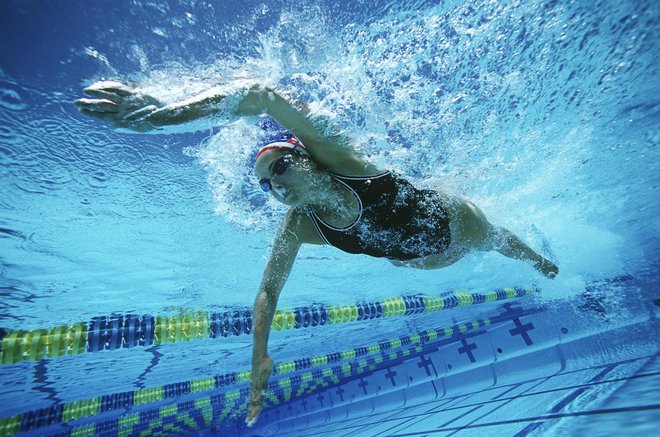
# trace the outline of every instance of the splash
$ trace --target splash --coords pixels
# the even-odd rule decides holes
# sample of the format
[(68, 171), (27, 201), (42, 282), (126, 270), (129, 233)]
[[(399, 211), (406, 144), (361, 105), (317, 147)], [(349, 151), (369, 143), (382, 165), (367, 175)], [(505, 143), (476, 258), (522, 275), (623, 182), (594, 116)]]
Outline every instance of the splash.
[(261, 191), (255, 178), (250, 163), (254, 161), (254, 156), (256, 152), (254, 145), (264, 141), (264, 132), (257, 128), (248, 120), (239, 120), (227, 126), (222, 127), (218, 133), (208, 138), (200, 147), (189, 149), (188, 153), (196, 157), (207, 170), (208, 176), (208, 183), (213, 193), (215, 204), (215, 211), (239, 228), (245, 231), (255, 232), (270, 226), (274, 216), (281, 217), (285, 211), (284, 207), (268, 197)]
[[(245, 36), (244, 29), (253, 29), (251, 40), (236, 38), (231, 49), (223, 48), (223, 59), (189, 64), (172, 62), (154, 67), (140, 54), (142, 72), (135, 79), (149, 92), (170, 103), (217, 86), (247, 79), (279, 89), (306, 103), (330, 134), (349, 138), (356, 149), (379, 167), (396, 170), (420, 187), (444, 190), (473, 199), (495, 223), (506, 226), (537, 246), (555, 254), (560, 264), (571, 264), (576, 277), (595, 270), (586, 253), (617, 253), (625, 236), (611, 230), (636, 202), (621, 186), (631, 186), (635, 166), (643, 166), (642, 159), (623, 150), (618, 132), (605, 132), (603, 126), (623, 125), (620, 109), (639, 96), (625, 84), (634, 72), (650, 78), (648, 54), (654, 52), (649, 33), (638, 32), (640, 22), (652, 20), (656, 5), (632, 10), (633, 5), (602, 1), (598, 7), (552, 2), (513, 2), (506, 4), (478, 1), (419, 6), (416, 10), (380, 10), (372, 17), (343, 26), (324, 7), (306, 5), (296, 10), (278, 11), (264, 4), (243, 21), (235, 23), (228, 34)], [(207, 171), (209, 188), (214, 195), (215, 211), (241, 230), (257, 231), (273, 227), (285, 210), (259, 191), (252, 170), (255, 147), (274, 132), (259, 120), (246, 120), (220, 125), (207, 140), (188, 151)], [(598, 245), (579, 242), (584, 234), (598, 236)], [(615, 255), (605, 263), (613, 271), (622, 270)], [(202, 17), (191, 14), (184, 20), (194, 26)], [(616, 168), (621, 160), (631, 164), (621, 171)], [(642, 137), (657, 142), (657, 135), (644, 133)], [(575, 232), (565, 231), (569, 219)]]

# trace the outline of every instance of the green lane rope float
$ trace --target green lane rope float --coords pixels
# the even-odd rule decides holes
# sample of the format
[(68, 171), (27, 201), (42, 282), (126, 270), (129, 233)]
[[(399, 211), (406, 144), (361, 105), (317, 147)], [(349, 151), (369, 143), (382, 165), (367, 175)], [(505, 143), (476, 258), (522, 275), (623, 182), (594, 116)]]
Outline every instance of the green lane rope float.
[[(53, 359), (67, 355), (76, 355), (84, 353), (135, 347), (250, 334), (252, 330), (252, 312), (248, 309), (237, 309), (232, 311), (218, 312), (195, 311), (169, 316), (133, 315), (115, 315), (111, 317), (94, 317), (91, 321), (58, 326), (47, 329), (23, 330), (12, 330), (0, 329), (0, 363), (8, 365), (26, 361), (35, 361), (46, 358)], [(327, 305), (321, 304), (297, 308), (291, 311), (276, 311), (272, 325), (273, 330), (298, 329), (431, 312), (533, 295), (538, 291), (532, 288), (504, 288), (485, 293), (473, 293), (462, 290), (440, 297), (418, 295), (397, 297), (373, 302), (359, 302), (353, 305)]]
[[(467, 332), (483, 328), (508, 319), (504, 316), (498, 316), (491, 319), (481, 319), (451, 326), (426, 330), (365, 346), (275, 365), (273, 374), (281, 377), (271, 382), (265, 399), (267, 406), (273, 406), (304, 394), (318, 387), (336, 384), (341, 380), (372, 370), (382, 363), (389, 363), (407, 357), (415, 352), (421, 352), (424, 346), (442, 341), (453, 341)], [(60, 404), (0, 419), (0, 436), (9, 436), (57, 424), (65, 424), (111, 411), (146, 405), (195, 393), (227, 388), (237, 384), (248, 383), (250, 379), (250, 370), (191, 380), (127, 392), (118, 393)], [(148, 412), (130, 414), (108, 421), (72, 429), (67, 435), (93, 435), (105, 429), (120, 429), (119, 436), (125, 433), (151, 431), (164, 424), (163, 417), (167, 425), (174, 416), (191, 426), (199, 425), (192, 416), (205, 418), (204, 423), (209, 421), (211, 416), (219, 420), (244, 414), (247, 391), (243, 388), (182, 403), (164, 406)], [(285, 375), (295, 373), (292, 377)]]

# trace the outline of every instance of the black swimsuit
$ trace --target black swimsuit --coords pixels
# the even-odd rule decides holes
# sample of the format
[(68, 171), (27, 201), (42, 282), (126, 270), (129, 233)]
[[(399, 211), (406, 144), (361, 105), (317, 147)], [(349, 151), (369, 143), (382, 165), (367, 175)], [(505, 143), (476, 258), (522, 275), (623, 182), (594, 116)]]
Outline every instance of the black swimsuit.
[(344, 228), (336, 228), (326, 223), (309, 207), (308, 212), (319, 234), (326, 243), (349, 253), (357, 253), (403, 261), (441, 253), (449, 246), (451, 239), (448, 218), (437, 193), (430, 190), (418, 190), (405, 180), (397, 177), (389, 172), (369, 177), (353, 177), (333, 175), (335, 179), (349, 188), (357, 198), (360, 208), (360, 214), (354, 223)]

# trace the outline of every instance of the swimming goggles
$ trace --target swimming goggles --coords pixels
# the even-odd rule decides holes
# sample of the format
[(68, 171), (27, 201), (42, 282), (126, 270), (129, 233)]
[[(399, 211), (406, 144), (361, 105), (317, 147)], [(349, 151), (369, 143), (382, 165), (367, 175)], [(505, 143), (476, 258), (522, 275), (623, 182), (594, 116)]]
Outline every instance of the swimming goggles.
[[(285, 173), (292, 161), (293, 157), (291, 154), (286, 154), (276, 160), (273, 165), (272, 173), (271, 178), (275, 175), (281, 175)], [(269, 192), (272, 188), (272, 186), (270, 178), (264, 178), (259, 181), (260, 188), (265, 192)]]

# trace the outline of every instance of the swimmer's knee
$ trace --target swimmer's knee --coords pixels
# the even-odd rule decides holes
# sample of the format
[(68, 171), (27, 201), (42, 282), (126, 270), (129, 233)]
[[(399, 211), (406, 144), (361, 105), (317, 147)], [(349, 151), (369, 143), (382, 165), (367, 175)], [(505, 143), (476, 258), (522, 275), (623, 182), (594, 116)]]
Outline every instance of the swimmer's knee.
[(494, 244), (498, 242), (502, 241), (506, 239), (505, 235), (507, 231), (505, 228), (498, 226), (490, 224), (488, 232), (489, 238)]
[(497, 227), (491, 224), (481, 210), (475, 207), (473, 218), (470, 224), (470, 235), (475, 245), (481, 247), (488, 246), (493, 238), (496, 238), (500, 233)]
[(481, 209), (472, 202), (466, 199), (461, 199), (455, 204), (454, 215), (451, 217), (455, 222), (450, 224), (452, 232), (452, 240), (470, 249), (483, 250), (491, 250), (491, 243), (499, 234), (497, 227), (491, 224)]
[(486, 237), (483, 242), (483, 250), (493, 250), (497, 251), (506, 250), (510, 243), (510, 236), (513, 234), (505, 228), (500, 226), (494, 225), (487, 221), (487, 226)]

